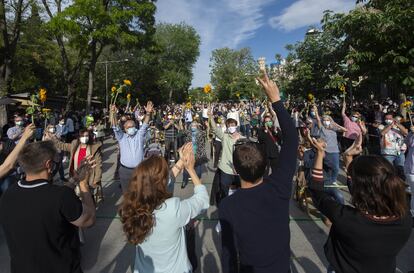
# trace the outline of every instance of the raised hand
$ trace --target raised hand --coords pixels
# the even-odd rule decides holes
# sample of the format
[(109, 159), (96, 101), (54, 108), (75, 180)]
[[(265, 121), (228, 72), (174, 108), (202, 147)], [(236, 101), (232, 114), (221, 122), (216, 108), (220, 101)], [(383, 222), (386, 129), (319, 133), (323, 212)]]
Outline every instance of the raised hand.
[(95, 161), (92, 156), (89, 156), (82, 160), (81, 165), (74, 173), (74, 175), (73, 177), (77, 182), (86, 181), (89, 176), (91, 170), (96, 167), (96, 165)]
[(267, 73), (264, 73), (264, 74), (263, 78), (257, 78), (257, 79), (264, 89), (266, 93), (267, 96), (272, 103), (279, 101), (280, 101), (280, 94), (279, 89), (275, 82), (269, 79)]
[(31, 124), (27, 126), (24, 130), (22, 137), (22, 139), (26, 140), (30, 139), (33, 135), (36, 129), (36, 127), (32, 122)]
[(144, 108), (147, 114), (148, 114), (152, 113), (153, 109), (153, 103), (150, 101), (148, 101), (146, 106)]

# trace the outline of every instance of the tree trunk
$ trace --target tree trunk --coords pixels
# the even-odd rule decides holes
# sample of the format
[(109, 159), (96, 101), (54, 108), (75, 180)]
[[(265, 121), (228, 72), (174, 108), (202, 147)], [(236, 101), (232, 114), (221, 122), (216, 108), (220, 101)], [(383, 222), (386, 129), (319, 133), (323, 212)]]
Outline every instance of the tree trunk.
[(67, 113), (73, 110), (73, 106), (76, 92), (75, 85), (73, 81), (71, 81), (67, 83), (67, 96), (66, 111)]
[(95, 71), (95, 64), (93, 64), (91, 63), (89, 68), (88, 75), (88, 85), (87, 102), (86, 111), (89, 112), (91, 108), (91, 103), (93, 92), (94, 85)]
[(172, 103), (172, 99), (173, 91), (174, 90), (170, 89), (169, 94), (169, 103), (171, 104)]

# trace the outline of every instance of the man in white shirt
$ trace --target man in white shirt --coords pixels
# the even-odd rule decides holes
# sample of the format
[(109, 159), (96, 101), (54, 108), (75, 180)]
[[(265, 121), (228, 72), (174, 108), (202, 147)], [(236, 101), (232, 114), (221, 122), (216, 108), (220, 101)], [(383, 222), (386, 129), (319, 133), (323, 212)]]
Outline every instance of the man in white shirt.
[(239, 110), (237, 110), (235, 105), (232, 105), (230, 112), (228, 112), (227, 117), (227, 119), (233, 119), (237, 121), (237, 125), (239, 128), (240, 124), (240, 117)]

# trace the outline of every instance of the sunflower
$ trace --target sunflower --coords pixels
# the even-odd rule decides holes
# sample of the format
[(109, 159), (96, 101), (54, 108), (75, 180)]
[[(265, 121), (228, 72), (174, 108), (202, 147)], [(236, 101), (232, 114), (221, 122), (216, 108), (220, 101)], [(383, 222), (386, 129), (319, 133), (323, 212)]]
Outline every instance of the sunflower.
[(344, 85), (341, 85), (340, 88), (339, 88), (342, 93), (345, 93), (346, 89)]
[(116, 90), (116, 87), (114, 86), (112, 86), (111, 91), (113, 94)]
[(40, 102), (44, 103), (46, 101), (47, 97), (47, 90), (45, 88), (41, 88), (39, 91), (38, 95)]
[(207, 84), (205, 85), (203, 90), (205, 94), (209, 94), (212, 90), (211, 85), (209, 84)]
[(124, 82), (123, 80), (124, 85), (131, 86), (132, 84), (130, 80), (125, 79)]
[(309, 93), (307, 98), (308, 98), (309, 101), (313, 102), (314, 100), (315, 99), (313, 94), (311, 93)]
[(127, 95), (127, 100), (130, 101), (131, 99), (131, 94), (129, 92)]

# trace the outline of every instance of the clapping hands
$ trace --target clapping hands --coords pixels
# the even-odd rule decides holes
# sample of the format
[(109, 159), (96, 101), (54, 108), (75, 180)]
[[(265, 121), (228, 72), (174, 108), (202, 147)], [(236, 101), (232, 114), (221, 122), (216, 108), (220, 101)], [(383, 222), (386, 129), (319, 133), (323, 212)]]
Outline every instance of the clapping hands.
[(184, 163), (184, 167), (188, 170), (193, 170), (194, 168), (195, 162), (195, 158), (193, 150), (193, 146), (191, 142), (189, 142), (184, 145), (183, 146), (179, 151), (180, 158), (183, 162)]

